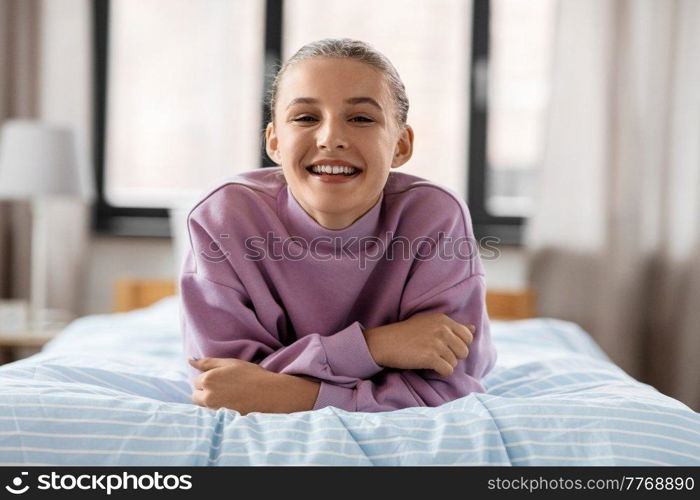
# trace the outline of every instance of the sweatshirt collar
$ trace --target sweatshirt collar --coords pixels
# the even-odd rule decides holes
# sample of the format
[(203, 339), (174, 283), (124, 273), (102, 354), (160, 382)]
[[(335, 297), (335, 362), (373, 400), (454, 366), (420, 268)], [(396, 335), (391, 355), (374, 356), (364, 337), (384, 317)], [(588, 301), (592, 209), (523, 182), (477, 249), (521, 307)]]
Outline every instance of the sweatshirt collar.
[(359, 238), (365, 236), (375, 236), (378, 227), (384, 194), (383, 190), (379, 199), (372, 208), (349, 226), (343, 229), (335, 230), (323, 227), (307, 213), (294, 197), (288, 184), (282, 191), (279, 204), (283, 210), (290, 234), (310, 240), (317, 237), (346, 239), (354, 237)]

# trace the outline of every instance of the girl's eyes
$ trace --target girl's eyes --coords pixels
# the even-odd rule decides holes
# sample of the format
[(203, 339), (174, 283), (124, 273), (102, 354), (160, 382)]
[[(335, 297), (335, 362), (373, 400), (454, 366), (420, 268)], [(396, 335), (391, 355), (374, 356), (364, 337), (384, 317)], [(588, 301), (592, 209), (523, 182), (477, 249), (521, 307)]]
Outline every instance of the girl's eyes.
[[(311, 118), (309, 119), (314, 120), (316, 119), (312, 117), (307, 115), (308, 116), (303, 116), (295, 119), (292, 121), (299, 122), (307, 122), (310, 120), (304, 120), (307, 118)], [(363, 116), (358, 116), (351, 119), (353, 120), (358, 119), (362, 119), (364, 123), (370, 123), (374, 121), (370, 119)]]

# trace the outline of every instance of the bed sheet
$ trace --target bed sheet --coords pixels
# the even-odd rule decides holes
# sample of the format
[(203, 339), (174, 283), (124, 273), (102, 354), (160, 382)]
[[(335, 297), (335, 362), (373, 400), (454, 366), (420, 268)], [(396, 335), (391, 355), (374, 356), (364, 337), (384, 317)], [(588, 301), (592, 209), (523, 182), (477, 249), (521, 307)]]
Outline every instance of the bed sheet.
[(141, 465), (145, 466), (286, 465), (700, 465), (700, 415), (679, 402), (632, 378), (611, 362), (585, 331), (573, 323), (547, 318), (510, 322), (492, 321), (492, 335), (498, 351), (498, 363), (484, 380), (487, 393), (474, 393), (436, 408), (423, 407), (378, 413), (352, 413), (332, 407), (286, 415), (254, 413), (244, 416), (228, 409), (210, 410), (191, 404), (179, 329), (177, 298), (171, 296), (146, 309), (125, 313), (88, 316), (74, 321), (37, 355), (0, 367), (0, 465)]

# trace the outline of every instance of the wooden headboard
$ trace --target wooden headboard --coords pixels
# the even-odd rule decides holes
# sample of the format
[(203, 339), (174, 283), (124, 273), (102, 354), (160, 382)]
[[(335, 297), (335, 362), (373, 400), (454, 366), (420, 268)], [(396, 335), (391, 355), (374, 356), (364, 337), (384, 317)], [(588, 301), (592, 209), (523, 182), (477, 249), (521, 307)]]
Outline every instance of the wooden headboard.
[(176, 294), (176, 283), (174, 279), (160, 278), (138, 278), (122, 277), (115, 280), (113, 291), (113, 312), (126, 312), (135, 309), (146, 307), (165, 297), (171, 296)]
[[(123, 277), (116, 280), (114, 286), (114, 303), (113, 308), (114, 312), (124, 312), (148, 306), (165, 297), (176, 294), (176, 283), (173, 279), (161, 278), (137, 278)], [(487, 293), (486, 300), (490, 319), (513, 320), (535, 317), (536, 313), (534, 292), (530, 289), (507, 290), (489, 289)]]

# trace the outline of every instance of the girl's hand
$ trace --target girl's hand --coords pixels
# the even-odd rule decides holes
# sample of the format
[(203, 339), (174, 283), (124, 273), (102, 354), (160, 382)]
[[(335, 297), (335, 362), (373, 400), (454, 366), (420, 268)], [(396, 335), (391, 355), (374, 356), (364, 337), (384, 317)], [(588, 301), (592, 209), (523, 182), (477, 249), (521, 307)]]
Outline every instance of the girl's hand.
[(377, 364), (382, 366), (401, 369), (432, 369), (444, 377), (450, 376), (459, 360), (467, 357), (469, 352), (468, 345), (472, 343), (475, 329), (473, 325), (464, 326), (441, 313), (427, 313), (415, 315), (404, 321), (365, 330), (364, 334), (371, 354)]
[(238, 411), (243, 415), (254, 411), (269, 413), (278, 413), (279, 393), (282, 385), (278, 381), (279, 375), (264, 368), (254, 363), (232, 358), (202, 358), (198, 360), (189, 359), (190, 364), (203, 372), (195, 380), (195, 389), (192, 395), (192, 399), (195, 404), (212, 409), (217, 409), (223, 407)]

